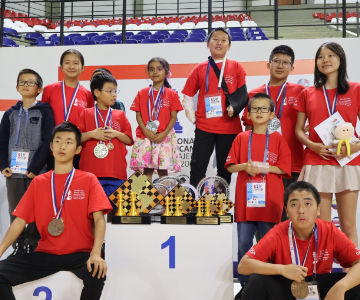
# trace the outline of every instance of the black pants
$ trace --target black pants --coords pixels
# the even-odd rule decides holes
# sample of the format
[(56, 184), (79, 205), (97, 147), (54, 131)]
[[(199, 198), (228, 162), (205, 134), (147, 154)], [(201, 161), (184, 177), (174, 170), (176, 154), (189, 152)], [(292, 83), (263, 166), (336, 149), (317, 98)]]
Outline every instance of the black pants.
[[(250, 276), (242, 294), (241, 300), (292, 300), (296, 299), (292, 295), (290, 286), (292, 281), (281, 276), (269, 276), (254, 274)], [(328, 292), (334, 284), (346, 275), (343, 273), (334, 273), (332, 274), (321, 274), (317, 275), (318, 290), (320, 295), (320, 299), (324, 299)], [(360, 284), (345, 293), (345, 300), (360, 300)], [(312, 277), (307, 277), (305, 281), (312, 281)]]
[(232, 145), (232, 143), (236, 136), (236, 134), (218, 134), (206, 132), (196, 128), (193, 149), (191, 158), (190, 169), (190, 184), (197, 188), (198, 183), (205, 177), (210, 158), (215, 147), (216, 154), (217, 170), (217, 175), (224, 178), (229, 184), (231, 180), (231, 174), (224, 167), (227, 157)]
[(89, 253), (78, 253), (62, 255), (55, 255), (38, 252), (34, 252), (30, 254), (11, 256), (0, 262), (0, 300), (15, 300), (12, 287), (23, 283), (39, 279), (55, 273), (59, 271), (70, 271), (83, 280), (84, 286), (82, 291), (80, 300), (96, 300), (100, 299), (104, 284), (105, 278), (97, 279), (97, 277), (92, 277), (90, 271), (89, 273), (86, 267), (86, 262), (89, 257)]

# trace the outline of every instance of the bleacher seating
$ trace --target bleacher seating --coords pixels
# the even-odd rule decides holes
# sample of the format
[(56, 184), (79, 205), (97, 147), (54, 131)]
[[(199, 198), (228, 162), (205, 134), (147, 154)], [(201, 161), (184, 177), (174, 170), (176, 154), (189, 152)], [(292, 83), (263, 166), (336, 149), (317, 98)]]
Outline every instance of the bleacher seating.
[[(338, 15), (334, 12), (330, 12), (325, 15), (321, 12), (316, 12), (312, 14), (313, 18), (317, 18), (321, 20), (326, 20), (326, 22), (330, 22), (331, 24), (342, 23), (343, 21), (343, 13), (341, 12), (338, 13)], [(346, 23), (348, 24), (352, 24), (357, 23), (358, 18), (357, 17), (357, 13), (355, 12), (349, 13), (351, 12), (346, 12), (345, 16), (346, 18)]]

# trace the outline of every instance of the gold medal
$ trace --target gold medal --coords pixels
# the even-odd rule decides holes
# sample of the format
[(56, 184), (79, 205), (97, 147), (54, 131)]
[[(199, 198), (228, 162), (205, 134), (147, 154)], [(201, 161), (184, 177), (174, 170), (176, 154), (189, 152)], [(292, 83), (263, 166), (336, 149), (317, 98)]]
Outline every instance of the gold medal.
[(304, 281), (299, 282), (293, 281), (291, 284), (291, 291), (293, 296), (297, 299), (302, 299), (306, 298), (309, 294), (308, 284)]
[(55, 237), (60, 235), (63, 233), (64, 229), (64, 223), (62, 218), (57, 219), (55, 218), (54, 217), (48, 225), (48, 231), (50, 235)]
[(114, 144), (110, 142), (106, 145), (109, 150), (113, 150), (114, 148)]

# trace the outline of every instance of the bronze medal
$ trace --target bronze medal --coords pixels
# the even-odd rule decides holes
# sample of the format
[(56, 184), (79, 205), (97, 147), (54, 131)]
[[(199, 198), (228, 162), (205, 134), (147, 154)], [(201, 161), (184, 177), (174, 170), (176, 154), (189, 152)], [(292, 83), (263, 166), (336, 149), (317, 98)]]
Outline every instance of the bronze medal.
[(110, 142), (107, 144), (107, 148), (110, 150), (113, 150), (114, 148), (114, 144)]
[(291, 284), (291, 291), (293, 296), (297, 299), (302, 299), (306, 298), (309, 294), (308, 284), (304, 281), (299, 282), (293, 281)]
[(60, 235), (63, 233), (64, 229), (64, 223), (62, 218), (57, 219), (55, 218), (54, 217), (48, 225), (48, 231), (50, 235), (55, 237)]

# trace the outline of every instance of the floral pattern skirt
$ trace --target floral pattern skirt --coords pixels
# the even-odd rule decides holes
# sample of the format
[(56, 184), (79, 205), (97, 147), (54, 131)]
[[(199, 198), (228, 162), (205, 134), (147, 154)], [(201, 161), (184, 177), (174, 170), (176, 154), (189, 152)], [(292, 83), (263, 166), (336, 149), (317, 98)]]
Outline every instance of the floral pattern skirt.
[(131, 158), (130, 163), (130, 168), (137, 171), (138, 170), (142, 171), (146, 168), (158, 170), (167, 170), (170, 172), (178, 172), (181, 170), (181, 166), (180, 155), (175, 132), (172, 129), (170, 132), (162, 142), (158, 144), (152, 143), (149, 139), (145, 138), (144, 139), (136, 137), (132, 150)]

